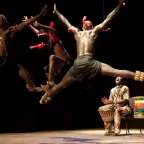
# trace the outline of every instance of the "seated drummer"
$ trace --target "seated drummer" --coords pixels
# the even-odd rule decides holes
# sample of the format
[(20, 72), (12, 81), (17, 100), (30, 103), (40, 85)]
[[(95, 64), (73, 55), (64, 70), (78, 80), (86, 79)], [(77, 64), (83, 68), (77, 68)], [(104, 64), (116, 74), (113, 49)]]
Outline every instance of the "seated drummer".
[(109, 100), (108, 99), (104, 97), (103, 99), (102, 97), (102, 102), (105, 104), (114, 104), (115, 107), (113, 108), (115, 109), (114, 114), (114, 120), (113, 122), (105, 123), (104, 122), (106, 132), (105, 135), (106, 136), (111, 136), (109, 135), (117, 136), (120, 132), (120, 122), (121, 118), (120, 117), (128, 114), (131, 113), (131, 110), (128, 104), (129, 100), (128, 102), (129, 96), (129, 88), (127, 86), (123, 85), (122, 84), (122, 79), (121, 77), (117, 77), (115, 80), (116, 84), (116, 87), (112, 88), (110, 93)]

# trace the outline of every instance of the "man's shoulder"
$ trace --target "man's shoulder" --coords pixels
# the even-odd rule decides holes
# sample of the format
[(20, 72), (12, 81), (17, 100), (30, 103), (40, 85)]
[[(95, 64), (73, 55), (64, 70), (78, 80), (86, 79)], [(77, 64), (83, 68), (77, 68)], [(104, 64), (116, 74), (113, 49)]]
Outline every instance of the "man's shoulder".
[(128, 86), (124, 85), (123, 86), (122, 88), (125, 89), (129, 89)]
[(111, 92), (114, 92), (116, 89), (116, 87), (113, 87), (111, 90)]

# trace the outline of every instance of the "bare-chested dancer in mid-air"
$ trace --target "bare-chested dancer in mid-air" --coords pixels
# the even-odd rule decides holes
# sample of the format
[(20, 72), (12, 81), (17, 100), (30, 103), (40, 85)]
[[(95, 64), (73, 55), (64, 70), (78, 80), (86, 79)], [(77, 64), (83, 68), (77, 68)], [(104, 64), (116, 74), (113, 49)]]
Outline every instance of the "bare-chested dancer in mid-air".
[[(102, 23), (93, 27), (93, 25), (91, 21), (86, 20), (86, 17), (84, 17), (83, 22), (83, 31), (77, 30), (79, 29), (71, 25), (68, 21), (56, 8), (56, 4), (54, 4), (54, 9), (53, 13), (55, 13), (63, 24), (73, 33), (77, 44), (77, 57), (75, 61), (73, 66), (71, 68), (65, 75), (60, 83), (56, 85), (51, 89), (48, 90), (42, 97), (40, 101), (40, 104), (45, 104), (49, 102), (53, 96), (57, 95), (61, 90), (67, 87), (74, 81), (81, 81), (85, 79), (90, 79), (97, 75), (102, 75), (114, 77), (120, 76), (123, 78), (134, 79), (137, 81), (143, 81), (144, 77), (144, 73), (139, 71), (136, 71), (136, 73), (126, 70), (120, 70), (113, 68), (110, 66), (104, 63), (102, 63), (93, 59), (93, 57), (95, 46), (95, 41), (96, 41), (99, 34), (102, 30), (107, 28), (110, 21), (114, 18), (116, 14), (119, 10), (124, 4), (124, 0), (119, 0), (119, 4), (118, 5), (107, 17)], [(46, 86), (42, 86), (44, 91)]]
[[(9, 56), (8, 48), (15, 34), (20, 31), (25, 27), (42, 17), (45, 16), (45, 15), (47, 11), (47, 6), (44, 6), (44, 7), (39, 14), (32, 18), (27, 21), (23, 22), (18, 25), (14, 26), (8, 26), (8, 22), (6, 17), (4, 15), (0, 14), (0, 72), (3, 71), (5, 71), (6, 67), (11, 67), (13, 65), (15, 67), (16, 65), (16, 68), (20, 77), (26, 81), (26, 88), (31, 92), (39, 92), (43, 90), (39, 87), (35, 87), (35, 85), (32, 79), (32, 78), (28, 72), (22, 65), (18, 64), (14, 64), (11, 61), (10, 54)], [(10, 68), (9, 74), (11, 74), (11, 70)]]
[[(64, 75), (69, 69), (72, 65), (72, 61), (70, 56), (68, 52), (67, 52), (59, 38), (58, 32), (55, 28), (54, 30), (54, 22), (52, 22), (51, 21), (50, 26), (48, 26), (38, 23), (38, 21), (36, 21), (32, 24), (34, 24), (34, 28), (32, 25), (29, 25), (29, 27), (37, 36), (41, 38), (43, 42), (40, 44), (33, 46), (30, 47), (31, 49), (38, 48), (40, 49), (45, 47), (48, 48), (49, 52), (48, 56), (49, 55), (50, 55), (48, 59), (48, 66), (45, 68), (48, 81), (48, 83), (49, 87), (53, 87), (55, 83), (55, 74), (57, 74), (59, 78), (60, 76), (63, 77)], [(28, 18), (29, 17), (25, 16), (25, 20), (28, 20)], [(36, 29), (35, 27), (37, 27), (38, 28), (40, 28), (40, 30)]]

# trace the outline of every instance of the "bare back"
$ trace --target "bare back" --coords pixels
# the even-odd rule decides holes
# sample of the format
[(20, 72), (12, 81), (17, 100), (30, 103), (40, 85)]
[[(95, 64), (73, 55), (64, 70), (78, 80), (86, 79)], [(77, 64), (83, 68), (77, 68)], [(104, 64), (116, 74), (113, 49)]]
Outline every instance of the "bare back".
[(8, 47), (11, 43), (11, 41), (13, 37), (13, 35), (15, 31), (15, 27), (13, 26), (11, 26), (5, 29), (0, 29), (0, 56), (8, 56)]
[(87, 30), (85, 31), (79, 31), (77, 32), (79, 33), (75, 34), (75, 38), (77, 45), (77, 56), (86, 54), (90, 54), (92, 55), (94, 54), (95, 44), (96, 40), (98, 36), (98, 34), (95, 34), (94, 36), (93, 30)]
[(64, 59), (66, 61), (70, 59), (71, 59), (69, 54), (66, 50), (62, 44), (57, 42), (54, 47), (54, 53), (55, 55), (60, 57)]
[(7, 30), (2, 30), (1, 28), (0, 33), (0, 56), (7, 56), (7, 37), (6, 39), (7, 35)]
[[(72, 58), (70, 56), (69, 54), (64, 47), (62, 43), (59, 39), (59, 37), (58, 32), (54, 29), (52, 30), (48, 30), (49, 34), (51, 34), (51, 37), (53, 38), (48, 37), (47, 38), (48, 40), (46, 41), (49, 41), (49, 38), (51, 39), (50, 42), (51, 42), (51, 46), (48, 48), (53, 49), (54, 56), (55, 55), (62, 58), (62, 60), (63, 58), (65, 62), (66, 61)], [(53, 39), (57, 41), (55, 41), (51, 40)], [(52, 47), (53, 45), (53, 48)]]

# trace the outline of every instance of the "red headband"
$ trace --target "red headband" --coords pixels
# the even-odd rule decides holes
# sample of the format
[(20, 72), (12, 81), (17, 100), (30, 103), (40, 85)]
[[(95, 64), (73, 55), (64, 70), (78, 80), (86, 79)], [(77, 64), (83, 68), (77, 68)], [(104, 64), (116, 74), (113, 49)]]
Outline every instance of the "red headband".
[[(82, 24), (86, 26), (86, 28), (93, 26), (93, 25), (86, 22), (86, 16), (84, 16), (82, 22)], [(108, 29), (103, 29), (102, 32), (106, 32), (110, 30), (112, 28), (106, 28)]]
[(83, 26), (84, 24), (86, 28), (94, 26), (92, 24), (87, 22), (86, 20), (86, 16), (84, 16), (82, 22)]
[[(86, 26), (86, 28), (94, 26), (91, 24), (86, 22), (86, 16), (84, 16), (82, 20), (82, 24)], [(106, 28), (108, 29), (102, 29), (102, 32), (106, 32), (112, 29), (110, 28)], [(68, 28), (68, 32), (71, 32), (71, 28), (72, 27)]]

